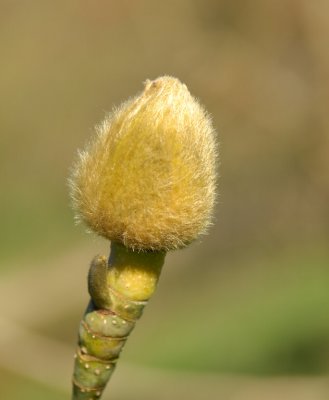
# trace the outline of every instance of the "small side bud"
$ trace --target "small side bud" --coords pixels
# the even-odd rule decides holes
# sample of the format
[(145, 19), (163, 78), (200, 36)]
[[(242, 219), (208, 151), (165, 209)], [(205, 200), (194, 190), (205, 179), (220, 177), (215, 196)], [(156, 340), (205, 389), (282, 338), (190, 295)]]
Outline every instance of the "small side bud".
[(102, 124), (97, 127), (97, 136), (79, 156), (70, 179), (72, 197), (77, 216), (92, 230), (108, 239), (119, 242), (132, 249), (165, 251), (185, 246), (205, 231), (210, 222), (215, 198), (216, 158), (214, 131), (209, 117), (203, 108), (191, 95), (185, 85), (175, 78), (165, 76), (152, 81), (146, 81), (144, 91), (138, 96), (126, 102), (108, 116)]

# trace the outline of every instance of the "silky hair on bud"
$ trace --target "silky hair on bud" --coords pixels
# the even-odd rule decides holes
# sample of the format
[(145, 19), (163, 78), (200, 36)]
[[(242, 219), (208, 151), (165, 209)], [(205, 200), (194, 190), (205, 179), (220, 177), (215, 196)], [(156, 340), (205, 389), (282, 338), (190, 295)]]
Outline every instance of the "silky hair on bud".
[(205, 232), (210, 222), (215, 198), (216, 174), (216, 147), (214, 131), (209, 117), (202, 106), (191, 95), (185, 85), (176, 78), (165, 76), (152, 81), (146, 81), (144, 91), (138, 96), (127, 101), (109, 115), (96, 129), (97, 133), (85, 150), (80, 152), (70, 178), (71, 196), (78, 219), (84, 222), (91, 230), (108, 239), (119, 242), (132, 249), (165, 251), (182, 247), (190, 243), (199, 235)]

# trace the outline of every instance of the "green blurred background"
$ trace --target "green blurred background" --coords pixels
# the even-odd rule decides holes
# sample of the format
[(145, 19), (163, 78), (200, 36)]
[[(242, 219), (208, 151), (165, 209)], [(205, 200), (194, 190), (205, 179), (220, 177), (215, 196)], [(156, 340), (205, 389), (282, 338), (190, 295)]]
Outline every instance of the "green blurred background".
[(82, 147), (93, 132), (93, 128), (113, 106), (142, 90), (142, 82), (166, 74), (179, 77), (207, 108), (219, 133), (221, 162), (218, 201), (215, 222), (209, 234), (187, 249), (168, 255), (158, 290), (126, 346), (104, 399), (131, 400), (199, 398), (234, 400), (280, 399), (284, 400), (327, 399), (329, 364), (329, 169), (329, 3), (324, 0), (235, 0), (119, 0), (29, 0), (0, 0), (0, 124), (1, 223), (0, 238), (0, 291), (1, 295), (0, 338), (0, 396), (9, 399), (68, 399), (78, 324), (87, 303), (86, 275), (91, 258), (98, 253), (108, 254), (109, 243), (86, 233), (82, 227), (75, 227), (70, 209), (66, 180), (77, 149)]

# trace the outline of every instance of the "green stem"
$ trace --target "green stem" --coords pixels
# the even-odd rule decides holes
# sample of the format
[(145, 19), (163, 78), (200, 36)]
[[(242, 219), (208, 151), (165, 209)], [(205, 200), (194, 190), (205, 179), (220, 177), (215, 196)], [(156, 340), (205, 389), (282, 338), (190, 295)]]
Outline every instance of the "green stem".
[(88, 287), (91, 299), (80, 325), (78, 347), (76, 352), (73, 379), (73, 391), (72, 400), (90, 400), (99, 399), (109, 379), (113, 372), (120, 353), (126, 341), (136, 322), (141, 316), (144, 308), (155, 289), (164, 262), (165, 252), (135, 252), (114, 241), (111, 246), (111, 253), (108, 263), (105, 257), (99, 255), (92, 261), (88, 278)]

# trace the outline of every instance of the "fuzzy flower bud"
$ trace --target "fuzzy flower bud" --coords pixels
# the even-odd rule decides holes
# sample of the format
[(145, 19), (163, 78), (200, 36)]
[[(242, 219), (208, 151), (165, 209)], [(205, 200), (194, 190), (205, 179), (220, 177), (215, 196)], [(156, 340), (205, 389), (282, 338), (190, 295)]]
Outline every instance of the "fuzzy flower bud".
[(170, 250), (185, 246), (206, 230), (210, 222), (215, 196), (215, 169), (216, 157), (214, 132), (210, 119), (203, 108), (191, 95), (185, 85), (175, 78), (165, 76), (152, 81), (146, 81), (144, 91), (138, 96), (129, 100), (113, 111), (97, 129), (97, 136), (79, 156), (70, 179), (73, 203), (79, 219), (86, 223), (89, 228), (98, 234), (136, 250)]

